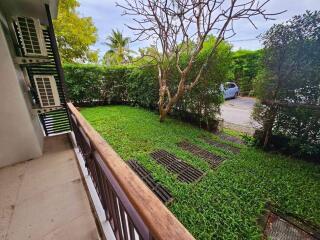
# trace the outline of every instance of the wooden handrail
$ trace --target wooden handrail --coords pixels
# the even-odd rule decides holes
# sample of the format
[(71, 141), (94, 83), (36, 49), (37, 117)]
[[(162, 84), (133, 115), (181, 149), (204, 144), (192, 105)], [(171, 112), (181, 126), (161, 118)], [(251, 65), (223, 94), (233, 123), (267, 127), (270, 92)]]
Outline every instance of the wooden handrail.
[(190, 240), (194, 238), (188, 231), (170, 211), (162, 203), (143, 182), (127, 165), (105, 140), (101, 136), (84, 118), (72, 103), (66, 103), (70, 111), (75, 117), (78, 123), (95, 149), (99, 154), (101, 158), (114, 177), (134, 208), (141, 218), (155, 239), (172, 240)]

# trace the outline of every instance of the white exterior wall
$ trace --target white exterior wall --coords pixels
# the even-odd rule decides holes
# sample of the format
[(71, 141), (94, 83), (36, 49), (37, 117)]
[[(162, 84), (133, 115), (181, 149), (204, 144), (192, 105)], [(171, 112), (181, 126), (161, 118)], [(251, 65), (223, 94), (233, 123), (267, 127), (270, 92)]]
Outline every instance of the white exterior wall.
[(39, 120), (37, 114), (32, 115), (30, 99), (28, 95), (26, 86), (24, 81), (24, 77), (20, 67), (13, 62), (13, 51), (11, 43), (8, 40), (5, 32), (8, 32), (6, 22), (0, 11), (0, 95), (0, 167), (9, 165), (41, 156), (42, 155), (43, 135)]

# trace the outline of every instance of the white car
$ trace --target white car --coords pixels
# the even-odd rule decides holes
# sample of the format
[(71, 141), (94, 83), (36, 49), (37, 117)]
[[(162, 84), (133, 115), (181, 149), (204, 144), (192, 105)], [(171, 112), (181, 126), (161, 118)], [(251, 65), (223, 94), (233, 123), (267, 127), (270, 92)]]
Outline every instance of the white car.
[(235, 98), (239, 95), (239, 88), (236, 83), (232, 82), (227, 82), (221, 85), (221, 90), (223, 94), (224, 98), (224, 99), (228, 99)]

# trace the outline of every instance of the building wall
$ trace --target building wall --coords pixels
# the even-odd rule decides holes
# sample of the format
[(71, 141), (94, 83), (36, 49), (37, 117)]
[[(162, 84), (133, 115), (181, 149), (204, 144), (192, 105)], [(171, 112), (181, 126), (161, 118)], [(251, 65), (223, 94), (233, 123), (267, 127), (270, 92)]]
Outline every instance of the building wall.
[(21, 68), (13, 62), (14, 51), (6, 20), (0, 11), (0, 54), (1, 58), (0, 65), (0, 167), (9, 165), (41, 156), (42, 155), (43, 135), (37, 114), (32, 114), (31, 107), (31, 99), (29, 96)]

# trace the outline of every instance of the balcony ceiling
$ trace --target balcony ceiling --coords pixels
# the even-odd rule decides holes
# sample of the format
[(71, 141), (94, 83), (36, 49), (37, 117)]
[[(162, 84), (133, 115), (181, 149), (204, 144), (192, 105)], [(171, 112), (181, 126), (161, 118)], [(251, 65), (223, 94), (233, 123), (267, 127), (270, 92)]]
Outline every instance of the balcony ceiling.
[(45, 4), (49, 4), (52, 18), (56, 18), (58, 7), (57, 9), (58, 4), (58, 0), (1, 0), (0, 3), (0, 9), (3, 14), (8, 18), (15, 16), (21, 16), (32, 17), (40, 19), (40, 20), (42, 24), (46, 24), (48, 23), (45, 9)]

